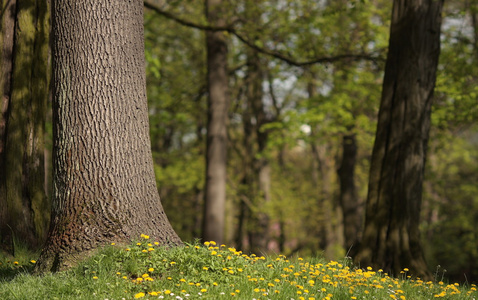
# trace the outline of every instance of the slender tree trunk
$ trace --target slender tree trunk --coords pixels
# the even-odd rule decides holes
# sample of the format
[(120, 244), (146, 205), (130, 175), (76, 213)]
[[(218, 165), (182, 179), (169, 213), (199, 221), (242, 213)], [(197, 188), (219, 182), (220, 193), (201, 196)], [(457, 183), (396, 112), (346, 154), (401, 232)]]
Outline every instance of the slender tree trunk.
[(263, 82), (264, 77), (260, 57), (256, 52), (250, 51), (248, 54), (247, 93), (247, 106), (251, 113), (249, 117), (243, 121), (248, 122), (251, 129), (249, 133), (253, 138), (253, 145), (246, 150), (251, 164), (252, 176), (250, 181), (251, 197), (253, 205), (253, 209), (250, 216), (250, 225), (248, 228), (248, 234), (252, 252), (259, 253), (266, 251), (270, 239), (269, 232), (269, 217), (267, 211), (267, 204), (270, 199), (270, 168), (267, 157), (263, 154), (267, 145), (268, 133), (263, 130), (263, 126), (268, 122), (265, 111), (263, 101)]
[(393, 274), (398, 274), (404, 268), (409, 268), (413, 273), (422, 277), (429, 277), (420, 241), (419, 226), (424, 168), (430, 125), (430, 114), (440, 48), (441, 13), (443, 0), (394, 0), (388, 55), (387, 59), (375, 142), (372, 156), (364, 233), (360, 251), (356, 258), (362, 265), (382, 269)]
[[(204, 240), (215, 241), (223, 244), (224, 238), (226, 194), (227, 141), (227, 122), (229, 101), (228, 86), (227, 54), (228, 54), (226, 37), (223, 32), (215, 31), (208, 31), (206, 34), (207, 54), (208, 82), (208, 93), (209, 91), (208, 106), (207, 142), (206, 165), (206, 180), (204, 209), (203, 230), (202, 236)], [(219, 26), (225, 25), (223, 19), (222, 0), (206, 0), (206, 14), (208, 21), (212, 24)]]
[(340, 183), (340, 193), (339, 200), (342, 210), (343, 215), (344, 237), (344, 246), (347, 251), (350, 250), (349, 255), (353, 255), (356, 251), (360, 239), (362, 219), (362, 213), (359, 207), (358, 198), (355, 183), (355, 169), (357, 154), (357, 149), (356, 138), (354, 133), (343, 135), (342, 144), (342, 155), (341, 164), (338, 170), (338, 175)]
[(0, 92), (1, 96), (0, 111), (0, 246), (10, 252), (14, 251), (14, 241), (20, 241), (31, 249), (38, 249), (45, 240), (49, 221), (49, 206), (45, 192), (44, 143), (45, 123), (49, 81), (49, 14), (48, 1), (29, 0), (15, 1), (1, 1), (0, 60), (0, 68), (2, 72), (0, 79)]
[(53, 155), (54, 173), (52, 225), (46, 243), (36, 267), (37, 272), (62, 270), (74, 265), (98, 247), (112, 242), (127, 243), (145, 233), (162, 245), (179, 245), (181, 241), (171, 227), (161, 205), (155, 179), (151, 150), (145, 82), (145, 70), (143, 32), (143, 1), (73, 0), (53, 1), (52, 15), (53, 25), (53, 107), (54, 151)]

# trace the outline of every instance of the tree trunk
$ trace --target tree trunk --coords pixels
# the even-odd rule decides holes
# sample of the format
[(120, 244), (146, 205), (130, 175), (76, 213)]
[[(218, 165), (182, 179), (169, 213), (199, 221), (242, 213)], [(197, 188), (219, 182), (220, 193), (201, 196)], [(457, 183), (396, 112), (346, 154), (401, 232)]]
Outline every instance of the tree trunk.
[(347, 253), (352, 256), (356, 251), (360, 239), (362, 219), (362, 215), (359, 206), (357, 192), (355, 185), (355, 168), (357, 156), (357, 148), (356, 137), (354, 133), (343, 135), (342, 142), (342, 157), (341, 164), (338, 170), (338, 175), (340, 183), (340, 194), (339, 199), (342, 210), (344, 231), (344, 246), (346, 251), (350, 251)]
[[(226, 191), (227, 144), (227, 132), (226, 130), (229, 104), (228, 85), (227, 54), (228, 54), (226, 37), (223, 32), (215, 31), (208, 31), (206, 34), (207, 54), (208, 82), (208, 93), (209, 91), (208, 106), (207, 142), (206, 165), (206, 180), (203, 227), (203, 239), (209, 241), (215, 241), (222, 244), (224, 240)], [(212, 24), (219, 26), (225, 25), (224, 21), (222, 17), (224, 13), (221, 8), (222, 4), (222, 0), (206, 0), (206, 14), (208, 21)]]
[(404, 268), (408, 268), (416, 275), (425, 277), (429, 275), (420, 243), (419, 220), (421, 205), (423, 176), (430, 125), (430, 114), (440, 48), (440, 31), (443, 0), (394, 0), (388, 55), (387, 59), (375, 142), (372, 156), (368, 197), (366, 207), (366, 220), (361, 248), (356, 259), (363, 266), (371, 266), (397, 275)]
[(0, 247), (10, 252), (14, 252), (14, 243), (19, 242), (33, 250), (37, 250), (46, 238), (50, 210), (45, 191), (44, 139), (46, 111), (49, 87), (49, 16), (48, 1), (25, 0), (21, 1), (2, 1), (0, 40), (0, 68), (2, 72), (0, 79), (0, 92), (1, 96), (0, 111)]
[(53, 1), (52, 15), (53, 25), (53, 114), (54, 148), (53, 158), (54, 172), (52, 223), (46, 244), (36, 267), (37, 272), (62, 270), (72, 266), (102, 245), (112, 243), (127, 243), (145, 233), (162, 245), (179, 245), (181, 241), (172, 228), (163, 210), (156, 185), (151, 150), (145, 82), (145, 68), (143, 34), (143, 1), (71, 0)]

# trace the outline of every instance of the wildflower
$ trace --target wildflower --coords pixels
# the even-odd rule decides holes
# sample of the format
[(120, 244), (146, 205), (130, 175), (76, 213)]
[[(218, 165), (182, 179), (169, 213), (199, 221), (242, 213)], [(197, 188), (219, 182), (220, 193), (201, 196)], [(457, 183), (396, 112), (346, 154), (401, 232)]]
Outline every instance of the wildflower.
[(112, 242), (114, 243), (111, 243), (112, 246), (116, 245), (116, 243)]
[(144, 239), (149, 239), (150, 237), (148, 235), (142, 234), (139, 236)]
[(136, 299), (141, 298), (145, 296), (145, 293), (141, 292), (136, 294), (135, 294), (134, 298)]
[(35, 264), (37, 262), (35, 260), (31, 260), (30, 263)]
[(97, 280), (99, 278), (96, 276), (91, 277), (95, 280)]
[(202, 293), (208, 292), (206, 291), (208, 290), (204, 288), (200, 290)]
[(153, 269), (152, 267), (147, 270), (150, 272), (154, 272), (154, 267)]
[(14, 261), (14, 264), (17, 265), (19, 264), (18, 261)]

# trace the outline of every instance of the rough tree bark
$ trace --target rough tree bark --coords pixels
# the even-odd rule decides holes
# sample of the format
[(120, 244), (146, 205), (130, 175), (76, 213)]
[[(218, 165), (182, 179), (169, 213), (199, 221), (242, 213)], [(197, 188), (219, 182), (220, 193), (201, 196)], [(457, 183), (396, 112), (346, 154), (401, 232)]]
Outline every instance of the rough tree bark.
[(145, 80), (145, 68), (143, 34), (143, 2), (139, 0), (129, 1), (89, 0), (82, 1), (63, 0), (52, 3), (53, 100), (54, 153), (53, 196), (52, 226), (36, 268), (37, 272), (54, 271), (66, 269), (92, 253), (99, 246), (113, 242), (127, 243), (144, 233), (164, 245), (179, 245), (181, 241), (170, 225), (162, 207), (156, 185), (151, 150)]
[(45, 119), (49, 87), (49, 16), (48, 1), (30, 0), (0, 1), (0, 68), (1, 72), (0, 83), (0, 245), (2, 249), (14, 254), (14, 243), (19, 242), (36, 251), (44, 242), (48, 229), (50, 210), (45, 191), (44, 145)]
[(442, 0), (394, 0), (388, 54), (385, 71), (377, 129), (371, 164), (369, 189), (366, 207), (366, 218), (362, 244), (356, 259), (363, 266), (371, 266), (397, 275), (404, 268), (408, 268), (416, 275), (425, 277), (429, 275), (420, 243), (419, 224), (421, 204), (423, 176), (430, 125), (430, 115), (438, 61), (440, 50), (440, 36)]
[[(224, 240), (226, 193), (227, 140), (227, 123), (229, 100), (228, 90), (227, 47), (227, 39), (223, 32), (215, 31), (207, 31), (206, 36), (207, 51), (208, 87), (208, 113), (207, 136), (206, 171), (206, 180), (202, 239), (209, 241), (215, 241), (222, 244)], [(223, 18), (224, 14), (222, 10), (222, 0), (206, 0), (206, 15), (209, 22), (217, 26), (224, 26), (225, 22)]]

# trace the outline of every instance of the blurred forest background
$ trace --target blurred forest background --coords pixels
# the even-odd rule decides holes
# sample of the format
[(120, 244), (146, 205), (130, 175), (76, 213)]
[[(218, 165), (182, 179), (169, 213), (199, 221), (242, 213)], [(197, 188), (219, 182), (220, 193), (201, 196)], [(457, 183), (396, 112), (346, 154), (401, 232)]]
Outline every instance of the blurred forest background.
[[(329, 259), (340, 259), (356, 251), (362, 233), (372, 151), (374, 141), (389, 39), (392, 2), (388, 0), (282, 1), (251, 0), (222, 2), (216, 28), (209, 28), (203, 1), (187, 0), (151, 0), (145, 2), (145, 39), (147, 67), (147, 86), (152, 146), (157, 182), (163, 205), (170, 221), (182, 240), (189, 241), (203, 237), (208, 115), (208, 71), (205, 29), (214, 29), (227, 44), (228, 88), (229, 103), (226, 117), (227, 153), (225, 219), (223, 243), (248, 252), (309, 256), (324, 255)], [(432, 111), (432, 124), (427, 154), (420, 227), (423, 247), (429, 268), (438, 274), (460, 282), (478, 280), (478, 63), (478, 0), (447, 0), (443, 9), (440, 59)], [(45, 139), (46, 195), (51, 195), (51, 113), (47, 114)], [(234, 24), (233, 30), (219, 30), (222, 24)]]
[[(228, 33), (230, 106), (228, 118), (227, 197), (225, 243), (246, 250), (256, 247), (253, 236), (260, 231), (265, 218), (268, 229), (266, 247), (262, 252), (308, 255), (324, 254), (330, 258), (343, 258), (349, 250), (344, 245), (343, 209), (341, 202), (340, 176), (342, 168), (351, 168), (355, 201), (354, 213), (363, 221), (371, 154), (374, 140), (390, 26), (392, 0), (349, 1), (260, 1), (226, 1), (225, 17), (228, 25), (236, 20), (239, 34), (267, 53), (261, 53), (244, 44), (237, 36)], [(442, 27), (441, 52), (432, 118), (424, 187), (421, 228), (426, 259), (431, 269), (454, 279), (465, 281), (464, 274), (478, 276), (478, 106), (477, 102), (478, 30), (478, 1), (451, 0), (445, 2)], [(205, 31), (184, 25), (147, 8), (145, 16), (147, 71), (152, 143), (158, 185), (165, 210), (174, 228), (185, 241), (200, 237), (204, 196), (207, 111), (207, 93)], [(153, 5), (181, 20), (206, 25), (202, 1), (149, 1)], [(375, 59), (344, 59), (331, 63), (299, 64), (319, 58), (354, 53), (367, 53)], [(270, 53), (290, 58), (292, 63), (275, 57)], [(355, 228), (355, 233), (360, 236), (361, 228)]]

